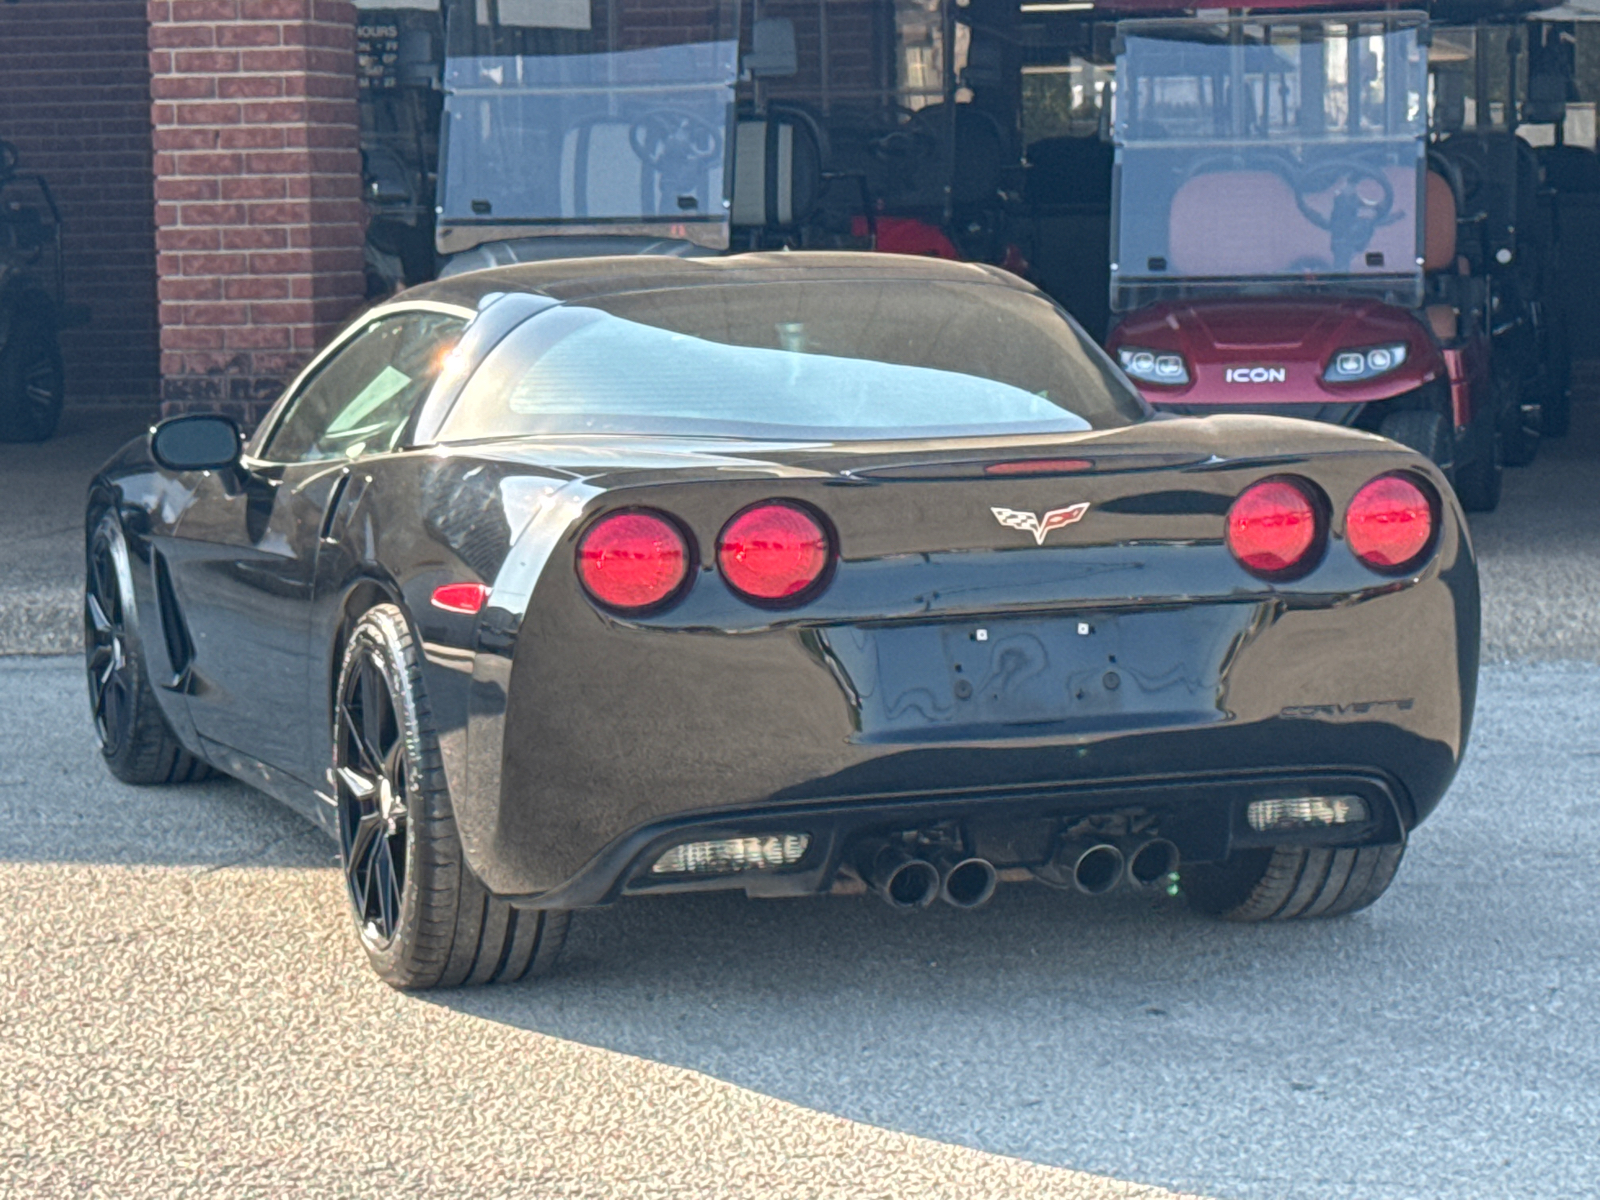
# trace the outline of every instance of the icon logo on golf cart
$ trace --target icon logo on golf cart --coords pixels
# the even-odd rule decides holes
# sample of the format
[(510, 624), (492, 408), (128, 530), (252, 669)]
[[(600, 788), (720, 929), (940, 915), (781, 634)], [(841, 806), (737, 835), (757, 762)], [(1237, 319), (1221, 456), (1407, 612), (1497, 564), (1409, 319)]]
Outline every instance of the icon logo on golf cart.
[(1042, 545), (1050, 531), (1076, 523), (1082, 518), (1091, 506), (1089, 502), (1082, 502), (1064, 508), (1047, 511), (1040, 517), (1034, 513), (993, 506), (991, 510), (1000, 525), (1032, 533), (1038, 545)]
[(1226, 369), (1224, 378), (1227, 383), (1286, 383), (1286, 368), (1279, 366), (1271, 367), (1257, 366), (1255, 367), (1231, 367)]

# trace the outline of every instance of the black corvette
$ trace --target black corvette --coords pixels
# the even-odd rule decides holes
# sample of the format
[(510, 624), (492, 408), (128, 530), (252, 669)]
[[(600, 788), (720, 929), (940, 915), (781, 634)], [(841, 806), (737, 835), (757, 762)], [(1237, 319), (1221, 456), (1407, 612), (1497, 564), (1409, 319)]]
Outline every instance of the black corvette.
[(875, 890), (896, 907), (983, 904), (999, 879), (1102, 892), (1120, 886), (1182, 890), (1197, 908), (1240, 920), (1339, 915), (1372, 903), (1391, 881), (1408, 836), (1448, 788), (1466, 743), (1476, 684), (1479, 610), (1475, 564), (1456, 498), (1428, 461), (1387, 440), (1322, 425), (1255, 417), (1154, 418), (1124, 377), (1063, 313), (1027, 284), (991, 268), (888, 256), (774, 253), (714, 259), (591, 258), (476, 272), (414, 289), (363, 315), (309, 366), (247, 443), (223, 417), (181, 416), (126, 447), (91, 484), (86, 625), (93, 716), (109, 768), (128, 782), (172, 782), (225, 771), (297, 807), (339, 838), (359, 938), (384, 979), (408, 988), (521, 978), (553, 963), (572, 911), (646, 893), (732, 887), (763, 896)]

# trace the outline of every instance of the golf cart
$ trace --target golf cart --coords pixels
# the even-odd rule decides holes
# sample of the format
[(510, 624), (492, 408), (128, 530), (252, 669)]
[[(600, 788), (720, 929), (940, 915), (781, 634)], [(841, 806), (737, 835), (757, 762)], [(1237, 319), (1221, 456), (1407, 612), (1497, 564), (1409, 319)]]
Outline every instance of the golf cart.
[(1492, 510), (1498, 503), (1506, 426), (1519, 416), (1514, 380), (1494, 363), (1494, 282), (1481, 258), (1466, 251), (1462, 174), (1449, 156), (1429, 152), (1427, 20), (1420, 12), (1125, 21), (1118, 26), (1111, 304), (1120, 317), (1107, 343), (1150, 401), (1165, 410), (1193, 414), (1248, 411), (1302, 416), (1365, 428), (1410, 445), (1444, 467), (1468, 509)]
[(57, 337), (59, 329), (88, 321), (86, 309), (64, 304), (64, 272), (60, 213), (44, 177), (19, 171), (17, 150), (9, 143), (0, 141), (0, 442), (38, 442), (49, 438), (58, 424), (64, 396), (64, 368)]

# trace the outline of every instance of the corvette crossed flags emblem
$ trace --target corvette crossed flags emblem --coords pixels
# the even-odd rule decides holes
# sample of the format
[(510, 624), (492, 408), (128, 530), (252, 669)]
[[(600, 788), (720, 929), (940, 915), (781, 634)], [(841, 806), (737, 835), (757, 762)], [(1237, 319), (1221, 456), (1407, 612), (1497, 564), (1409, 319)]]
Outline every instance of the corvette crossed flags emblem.
[(992, 507), (991, 511), (999, 523), (1004, 526), (1032, 533), (1038, 545), (1042, 545), (1050, 531), (1076, 523), (1082, 518), (1091, 506), (1089, 502), (1081, 502), (1070, 506), (1045, 512), (1042, 518), (1034, 513), (1001, 507)]

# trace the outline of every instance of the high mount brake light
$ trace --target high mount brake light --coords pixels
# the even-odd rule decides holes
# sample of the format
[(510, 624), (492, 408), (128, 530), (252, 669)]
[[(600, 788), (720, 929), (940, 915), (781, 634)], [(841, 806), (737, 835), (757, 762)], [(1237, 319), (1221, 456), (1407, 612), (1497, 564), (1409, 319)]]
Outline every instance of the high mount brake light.
[(582, 583), (594, 599), (609, 607), (626, 611), (639, 611), (659, 605), (679, 591), (687, 576), (689, 564), (688, 544), (676, 525), (664, 516), (645, 511), (624, 511), (602, 518), (583, 537), (578, 548), (578, 569)]
[(1061, 459), (1032, 459), (990, 463), (984, 467), (985, 474), (1010, 476), (1080, 472), (1091, 469), (1093, 465), (1092, 460), (1063, 458)]
[(446, 611), (470, 615), (478, 613), (486, 602), (491, 590), (487, 585), (480, 583), (450, 583), (435, 588), (431, 595), (431, 603), (435, 607)]
[(1285, 479), (1270, 479), (1252, 485), (1233, 502), (1227, 517), (1227, 543), (1236, 559), (1248, 570), (1262, 576), (1281, 576), (1304, 566), (1319, 539), (1319, 516), (1307, 490), (1299, 484)]
[(799, 506), (784, 502), (765, 502), (738, 513), (724, 528), (717, 541), (717, 561), (724, 578), (736, 592), (748, 599), (769, 603), (794, 600), (807, 592), (822, 578), (832, 554), (828, 535), (816, 518)]
[(1384, 475), (1370, 481), (1357, 492), (1346, 512), (1345, 525), (1346, 537), (1351, 549), (1364, 564), (1381, 571), (1401, 571), (1414, 564), (1430, 546), (1434, 531), (1434, 506), (1424, 489), (1403, 475)]

